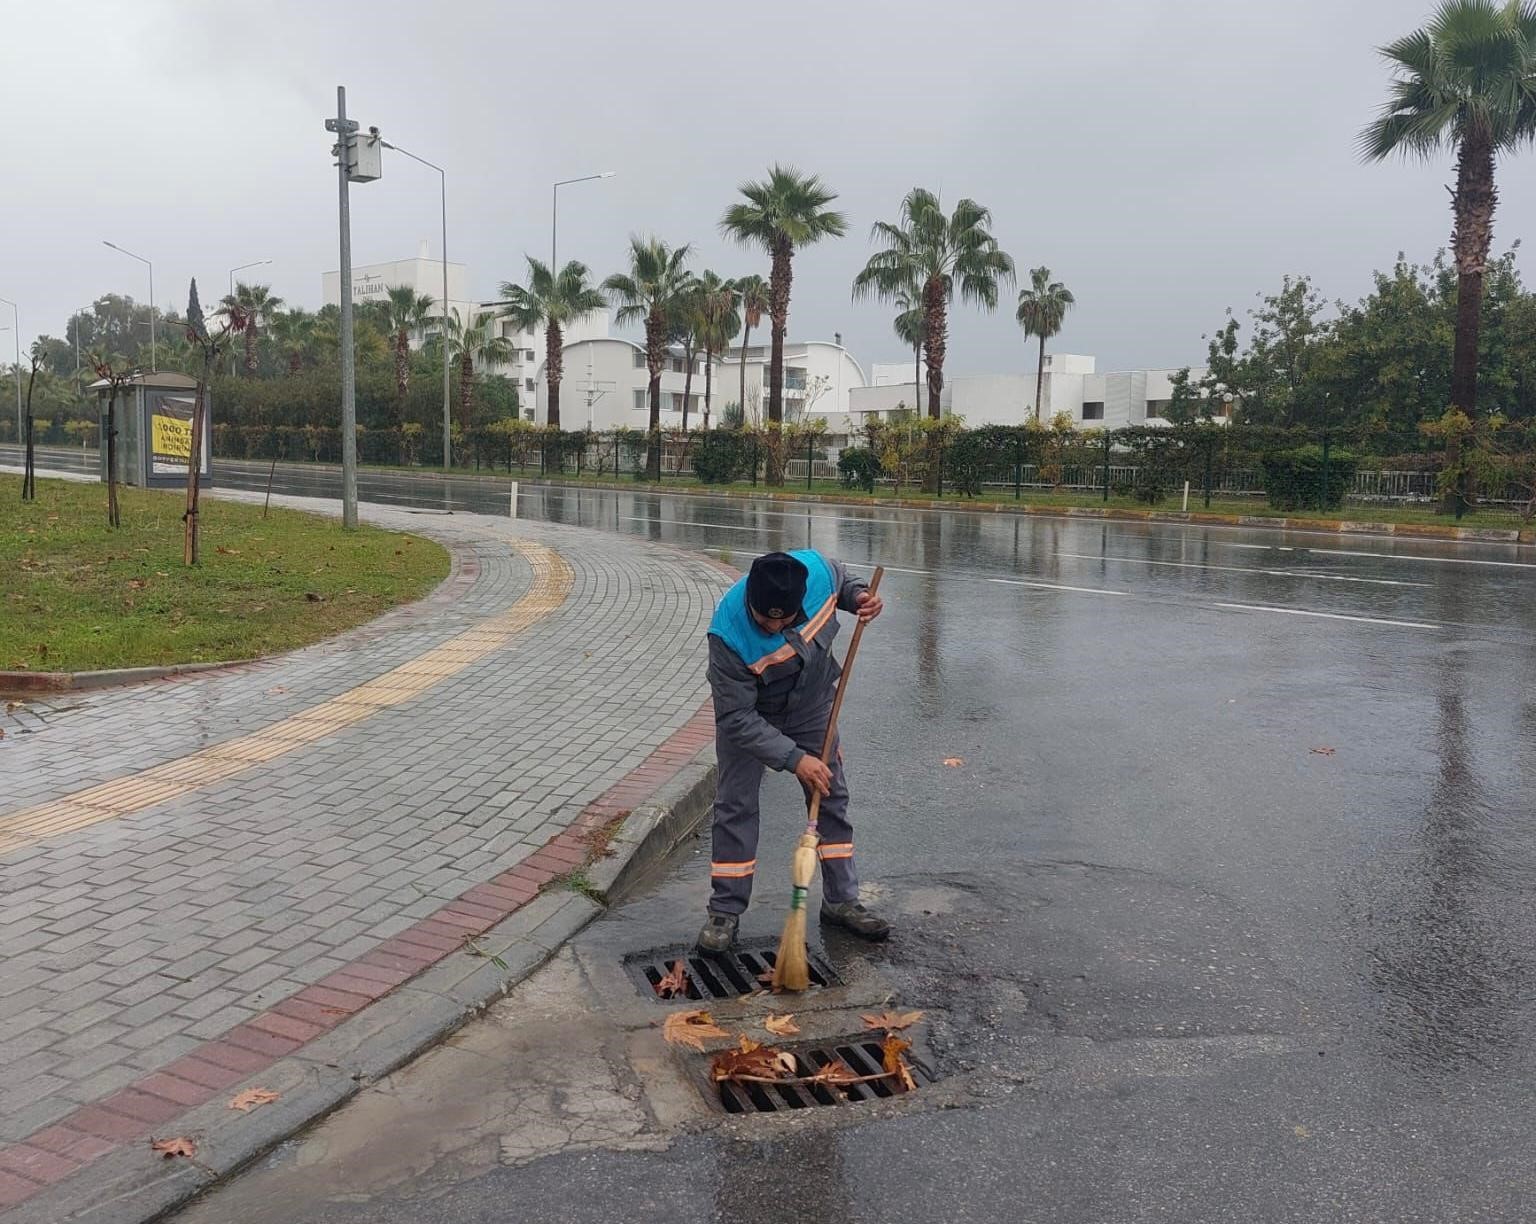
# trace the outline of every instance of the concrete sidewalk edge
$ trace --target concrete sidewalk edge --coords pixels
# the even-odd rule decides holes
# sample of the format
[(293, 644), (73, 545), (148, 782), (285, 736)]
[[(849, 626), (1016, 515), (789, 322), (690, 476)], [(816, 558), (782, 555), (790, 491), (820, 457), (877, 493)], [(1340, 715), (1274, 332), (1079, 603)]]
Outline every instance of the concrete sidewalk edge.
[[(567, 941), (659, 864), (698, 826), (713, 796), (715, 769), (712, 749), (697, 756), (630, 813), (589, 868), (590, 893), (553, 885), (476, 940), (484, 955), (455, 954), (435, 964), (356, 1015), (204, 1105), (196, 1106), (156, 1131), (155, 1138), (187, 1135), (199, 1148), (193, 1160), (161, 1158), (142, 1143), (113, 1152), (0, 1217), (8, 1224), (147, 1224), (164, 1218), (347, 1102), (363, 1088), (394, 1071), (442, 1041), (536, 971)], [(244, 1113), (229, 1109), (228, 1099), (253, 1086), (280, 1093), (278, 1101)]]
[(186, 675), (242, 668), (262, 660), (258, 658), (74, 672), (46, 672), (0, 671), (0, 695), (47, 693), (92, 690)]

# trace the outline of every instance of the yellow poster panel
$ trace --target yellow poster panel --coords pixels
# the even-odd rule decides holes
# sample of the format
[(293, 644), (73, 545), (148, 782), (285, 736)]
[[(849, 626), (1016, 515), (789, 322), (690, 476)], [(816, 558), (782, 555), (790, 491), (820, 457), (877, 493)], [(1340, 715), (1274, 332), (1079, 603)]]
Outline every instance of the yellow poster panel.
[(185, 420), (156, 413), (152, 417), (152, 451), (156, 456), (173, 457), (186, 461), (191, 456), (191, 420)]

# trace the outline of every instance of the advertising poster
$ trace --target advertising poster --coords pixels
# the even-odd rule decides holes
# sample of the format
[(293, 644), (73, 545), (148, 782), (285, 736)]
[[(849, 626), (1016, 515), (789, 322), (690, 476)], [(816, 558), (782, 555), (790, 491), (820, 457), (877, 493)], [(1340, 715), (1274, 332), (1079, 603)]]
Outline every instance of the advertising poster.
[[(149, 407), (149, 474), (151, 478), (186, 478), (190, 453), (194, 402), (193, 396), (167, 396), (154, 397)], [(208, 445), (205, 437), (202, 460), (202, 474), (208, 473)]]

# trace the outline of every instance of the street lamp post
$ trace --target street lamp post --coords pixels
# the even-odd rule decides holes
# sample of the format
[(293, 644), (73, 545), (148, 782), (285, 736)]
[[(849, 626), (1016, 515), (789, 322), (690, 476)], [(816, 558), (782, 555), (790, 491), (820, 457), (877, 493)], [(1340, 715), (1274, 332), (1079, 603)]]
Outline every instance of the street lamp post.
[[(236, 272), (252, 267), (270, 264), (274, 261), (268, 258), (239, 265), (229, 270), (229, 285), (228, 292), (229, 298), (233, 299), (235, 291), (234, 276)], [(236, 366), (236, 360), (232, 346), (230, 355), (231, 375), (233, 376)]]
[(16, 303), (0, 297), (0, 302), (10, 306), (13, 313), (13, 327), (15, 351), (15, 363), (14, 367), (17, 410), (17, 436), (18, 442), (22, 441), (23, 420), (20, 369), (19, 334), (19, 309)]
[(450, 377), (448, 353), (448, 268), (446, 238), (446, 174), (443, 168), (411, 152), (382, 140), (383, 147), (396, 151), (439, 173), (442, 235), (442, 264), (441, 339), (443, 374), (443, 465), (446, 473), (451, 467), (451, 428)]
[(557, 250), (557, 233), (558, 191), (559, 187), (576, 183), (614, 177), (616, 172), (611, 170), (594, 174), (558, 181), (553, 184), (552, 193), (551, 258), (550, 271), (552, 277), (558, 277)]
[(156, 324), (154, 295), (153, 266), (150, 260), (125, 249), (116, 244), (103, 239), (103, 244), (145, 264), (148, 269), (149, 283), (149, 300), (151, 315), (150, 321), (151, 341), (151, 372), (157, 371), (156, 340)]

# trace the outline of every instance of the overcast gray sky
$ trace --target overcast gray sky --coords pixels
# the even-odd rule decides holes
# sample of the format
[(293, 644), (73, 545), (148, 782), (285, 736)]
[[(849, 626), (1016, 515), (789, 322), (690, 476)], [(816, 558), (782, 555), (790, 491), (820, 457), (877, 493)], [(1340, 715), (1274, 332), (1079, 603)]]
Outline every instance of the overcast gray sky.
[[(0, 295), (21, 302), (23, 335), (62, 332), (68, 311), (109, 290), (146, 298), (143, 268), (100, 244), (106, 238), (154, 259), (158, 305), (184, 307), (189, 276), (217, 299), (232, 265), (273, 257), (259, 275), (292, 304), (319, 306), (321, 272), (336, 265), (336, 180), (323, 123), (345, 83), (352, 115), (448, 169), (450, 256), (468, 264), (472, 292), (491, 297), (501, 279), (522, 279), (524, 251), (548, 258), (550, 181), (612, 168), (617, 178), (561, 190), (561, 258), (582, 258), (599, 278), (617, 269), (630, 231), (696, 244), (695, 268), (767, 274), (765, 258), (722, 241), (715, 226), (738, 183), (780, 160), (820, 174), (839, 192), (852, 232), (796, 256), (791, 336), (828, 339), (837, 330), (862, 362), (904, 359), (883, 304), (849, 302), (849, 281), (868, 255), (870, 222), (891, 217), (914, 182), (991, 207), (998, 237), (1021, 271), (1043, 262), (1078, 296), (1057, 348), (1097, 355), (1100, 369), (1195, 364), (1227, 305), (1244, 311), (1287, 272), (1310, 272), (1327, 297), (1358, 298), (1399, 249), (1424, 260), (1448, 240), (1450, 164), (1360, 166), (1354, 137), (1384, 95), (1387, 75), (1373, 48), (1421, 23), (1430, 0), (996, 0), (823, 0), (744, 4), (567, 0), (557, 4), (372, 0), (368, 3), (3, 0), (0, 10), (0, 141), (7, 170), (0, 196)], [(438, 176), (395, 157), (379, 182), (353, 188), (354, 259), (361, 263), (411, 256), (423, 238), (438, 252)], [(997, 372), (1033, 367), (1012, 315), (1013, 292), (991, 317), (957, 305), (949, 340), (951, 373)], [(1497, 248), (1519, 237), (1536, 191), (1536, 153), (1501, 168)]]

